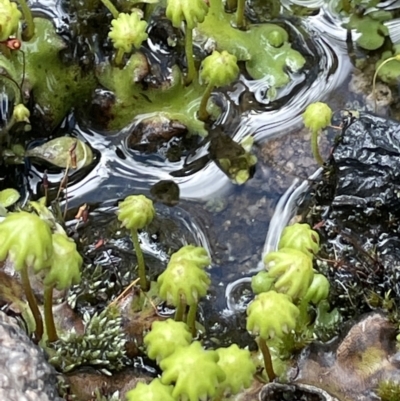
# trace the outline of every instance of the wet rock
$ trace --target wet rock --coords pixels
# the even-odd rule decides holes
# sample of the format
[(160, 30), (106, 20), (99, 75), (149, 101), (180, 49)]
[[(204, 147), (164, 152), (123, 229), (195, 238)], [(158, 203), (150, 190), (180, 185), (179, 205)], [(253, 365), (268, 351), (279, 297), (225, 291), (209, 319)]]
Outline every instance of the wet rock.
[(395, 338), (396, 328), (385, 317), (378, 313), (374, 313), (364, 317), (348, 331), (347, 335), (340, 341), (335, 341), (325, 344), (314, 343), (304, 350), (298, 362), (299, 373), (295, 381), (320, 387), (341, 400), (350, 401), (370, 401), (380, 399), (374, 393), (380, 382), (389, 380), (395, 383), (400, 383), (400, 373), (396, 361), (396, 343)]
[[(304, 128), (289, 134), (275, 138), (270, 139), (261, 145), (261, 151), (259, 157), (262, 162), (267, 166), (271, 166), (276, 170), (275, 174), (279, 173), (287, 175), (292, 179), (296, 177), (303, 179), (308, 177), (319, 167), (317, 162), (313, 158), (311, 150), (311, 134), (308, 129)], [(325, 132), (319, 136), (319, 148), (322, 156), (325, 160), (329, 157), (331, 142), (330, 138)], [(287, 188), (287, 183), (283, 182), (282, 186)]]
[(318, 262), (320, 271), (328, 277), (331, 284), (331, 305), (338, 308), (344, 318), (355, 318), (376, 308), (383, 308), (390, 313), (392, 318), (398, 319), (394, 304), (400, 300), (400, 271), (397, 264), (400, 259), (400, 233), (398, 229), (400, 222), (400, 205), (399, 201), (400, 187), (400, 123), (367, 113), (359, 112), (347, 117), (344, 128), (330, 159), (330, 168), (326, 169), (324, 176), (314, 189), (314, 203), (311, 213), (311, 224), (318, 224), (322, 242), (322, 257), (326, 260)]
[[(25, 294), (21, 282), (20, 272), (15, 271), (13, 263), (8, 258), (4, 262), (0, 262), (0, 305), (6, 304), (13, 304), (17, 309), (19, 314), (24, 309), (25, 301)], [(39, 302), (43, 301), (44, 288), (43, 279), (44, 279), (43, 274), (34, 274), (33, 270), (30, 268), (29, 273), (30, 284), (34, 293), (34, 294)], [(54, 289), (53, 294), (53, 301), (56, 302), (66, 295), (66, 291), (64, 290), (58, 291), (57, 289)]]
[(161, 115), (155, 115), (155, 116), (145, 119), (135, 126), (134, 130), (130, 134), (127, 140), (127, 146), (132, 149), (138, 150), (143, 152), (152, 153), (157, 151), (162, 146), (175, 137), (179, 138), (187, 133), (187, 129), (185, 125), (178, 121), (171, 120)]
[(170, 180), (161, 180), (153, 185), (150, 190), (151, 195), (156, 199), (154, 200), (164, 203), (165, 205), (172, 206), (178, 204), (179, 200), (180, 192), (179, 187), (174, 181)]
[(94, 158), (93, 153), (90, 147), (82, 141), (76, 138), (75, 138), (65, 136), (63, 137), (53, 139), (37, 147), (27, 150), (26, 157), (31, 157), (43, 162), (62, 168), (78, 169), (90, 165), (93, 161)]
[(398, 195), (400, 191), (400, 127), (398, 122), (389, 120), (365, 113), (360, 113), (359, 118), (355, 118), (353, 122), (344, 132), (339, 143), (333, 153), (333, 163), (336, 174), (336, 194), (333, 202), (333, 206), (372, 207), (388, 207), (394, 210), (399, 209)]
[(4, 401), (62, 401), (57, 392), (57, 385), (56, 372), (46, 360), (43, 352), (40, 348), (33, 344), (26, 334), (18, 325), (14, 319), (0, 311), (0, 399)]
[(119, 392), (119, 400), (124, 400), (126, 392), (135, 387), (138, 382), (149, 382), (153, 379), (145, 374), (134, 369), (127, 369), (122, 372), (115, 373), (111, 376), (107, 376), (93, 369), (83, 369), (67, 376), (65, 379), (69, 387), (69, 392), (75, 396), (75, 400), (80, 401), (92, 401), (96, 390), (100, 390), (101, 394), (105, 396), (109, 396), (117, 391)]
[(276, 383), (269, 383), (263, 387), (259, 397), (260, 401), (279, 401), (289, 399), (292, 401), (338, 401), (337, 399), (331, 396), (326, 392), (317, 387), (312, 386), (308, 385), (296, 384), (291, 385)]

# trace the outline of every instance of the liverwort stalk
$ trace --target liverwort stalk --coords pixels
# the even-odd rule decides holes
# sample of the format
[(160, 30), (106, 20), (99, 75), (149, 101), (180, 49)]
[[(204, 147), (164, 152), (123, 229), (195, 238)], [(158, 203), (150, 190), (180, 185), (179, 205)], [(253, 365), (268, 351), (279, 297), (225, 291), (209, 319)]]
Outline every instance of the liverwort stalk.
[(42, 317), (38, 308), (37, 302), (31, 287), (29, 277), (29, 269), (33, 269), (35, 274), (50, 267), (53, 250), (51, 231), (49, 225), (35, 214), (25, 212), (10, 213), (6, 217), (0, 224), (0, 261), (4, 261), (8, 257), (13, 264), (15, 271), (20, 272), (22, 284), (27, 300), (29, 306), (31, 310), (36, 324), (35, 333), (37, 342), (41, 340), (43, 333), (43, 324)]
[(207, 104), (212, 91), (216, 87), (220, 87), (225, 86), (233, 82), (237, 77), (239, 73), (239, 68), (237, 64), (237, 58), (226, 51), (219, 52), (215, 51), (203, 60), (200, 75), (202, 80), (208, 84), (201, 100), (200, 108), (198, 114), (199, 119), (203, 121), (207, 120), (209, 116), (207, 109)]
[(147, 22), (141, 19), (142, 15), (140, 11), (135, 9), (130, 13), (132, 14), (120, 13), (111, 22), (112, 28), (108, 35), (117, 51), (115, 58), (115, 65), (121, 65), (125, 53), (129, 53), (132, 51), (132, 47), (139, 49), (143, 41), (147, 39), (148, 36), (146, 32), (147, 26)]
[(24, 32), (23, 33), (23, 38), (25, 41), (29, 41), (33, 37), (35, 32), (35, 28), (32, 13), (26, 1), (27, 0), (18, 0), (19, 3), (26, 23), (26, 28)]
[(166, 16), (170, 20), (175, 28), (180, 28), (183, 22), (185, 25), (185, 48), (187, 63), (187, 67), (186, 84), (190, 84), (196, 76), (196, 72), (193, 54), (193, 30), (198, 24), (203, 22), (208, 11), (208, 6), (204, 0), (167, 0)]
[(114, 19), (117, 19), (118, 17), (119, 13), (115, 6), (112, 4), (110, 0), (101, 0), (104, 5), (111, 13)]
[(161, 299), (165, 300), (170, 304), (176, 307), (175, 320), (179, 321), (183, 320), (183, 316), (187, 305), (189, 306), (189, 310), (186, 321), (191, 332), (195, 333), (195, 325), (198, 302), (199, 298), (206, 295), (210, 283), (210, 279), (204, 269), (210, 262), (207, 252), (204, 248), (187, 245), (172, 255), (165, 271), (158, 277), (159, 291), (159, 295)]
[(69, 289), (72, 285), (79, 283), (81, 277), (80, 270), (82, 263), (82, 258), (76, 248), (75, 242), (64, 233), (54, 233), (52, 236), (53, 250), (53, 255), (50, 269), (47, 274), (44, 282), (45, 286), (44, 297), (44, 313), (48, 342), (55, 342), (58, 338), (55, 326), (52, 308), (53, 302), (53, 292), (54, 286), (59, 290)]
[(245, 26), (245, 18), (244, 14), (245, 8), (245, 0), (238, 0), (237, 4), (236, 19), (236, 26), (240, 29), (244, 28)]
[(382, 62), (376, 70), (373, 77), (373, 86), (372, 91), (374, 102), (374, 111), (375, 113), (377, 108), (376, 95), (376, 79), (378, 74), (380, 70), (383, 66), (391, 61), (397, 60), (395, 61), (400, 61), (400, 54), (397, 54), (397, 55), (390, 57)]
[(292, 330), (296, 328), (296, 323), (300, 313), (298, 308), (291, 302), (291, 298), (285, 294), (281, 294), (271, 290), (267, 292), (257, 295), (253, 301), (249, 305), (247, 309), (247, 319), (246, 328), (253, 334), (259, 336), (259, 347), (264, 359), (265, 369), (269, 379), (271, 382), (276, 376), (273, 367), (270, 351), (266, 341), (271, 338), (272, 339), (276, 337), (281, 339)]
[(322, 166), (324, 162), (320, 154), (318, 146), (318, 137), (320, 130), (326, 127), (330, 124), (332, 116), (332, 111), (328, 105), (324, 103), (320, 102), (310, 104), (302, 115), (304, 124), (306, 127), (310, 129), (312, 137), (311, 138), (311, 142), (312, 152), (314, 157), (318, 164)]
[(236, 9), (237, 9), (238, 0), (227, 0), (226, 3), (226, 8), (228, 12), (232, 12)]
[(320, 274), (314, 274), (313, 280), (305, 295), (301, 300), (298, 306), (299, 310), (300, 310), (299, 325), (301, 328), (306, 326), (309, 324), (308, 307), (310, 303), (314, 304), (316, 306), (321, 302), (327, 299), (329, 295), (330, 285), (329, 281), (324, 275)]
[(140, 280), (140, 286), (143, 291), (146, 291), (148, 287), (146, 276), (144, 259), (138, 237), (138, 230), (142, 229), (152, 221), (155, 215), (155, 210), (152, 201), (143, 195), (132, 195), (125, 198), (125, 200), (119, 203), (117, 212), (119, 221), (121, 221), (123, 227), (125, 227), (131, 231), (131, 235), (138, 262), (138, 272)]

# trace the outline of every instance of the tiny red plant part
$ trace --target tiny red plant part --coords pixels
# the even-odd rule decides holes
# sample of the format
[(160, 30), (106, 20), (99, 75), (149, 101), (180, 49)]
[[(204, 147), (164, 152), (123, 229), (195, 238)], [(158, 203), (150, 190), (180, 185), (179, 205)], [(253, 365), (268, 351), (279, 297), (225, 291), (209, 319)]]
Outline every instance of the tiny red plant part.
[(5, 45), (5, 46), (11, 50), (18, 50), (20, 49), (22, 44), (20, 40), (16, 38), (8, 38), (7, 40), (3, 41), (0, 42), (0, 43)]

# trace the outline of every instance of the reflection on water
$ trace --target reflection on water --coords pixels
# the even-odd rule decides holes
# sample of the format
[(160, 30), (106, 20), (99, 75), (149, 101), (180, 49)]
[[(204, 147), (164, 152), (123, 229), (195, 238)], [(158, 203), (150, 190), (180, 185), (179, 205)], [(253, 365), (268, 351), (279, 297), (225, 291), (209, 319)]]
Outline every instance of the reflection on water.
[[(172, 180), (180, 187), (180, 206), (196, 205), (185, 218), (189, 230), (197, 236), (196, 241), (209, 249), (213, 259), (213, 277), (223, 286), (240, 278), (258, 265), (264, 251), (275, 246), (279, 234), (292, 212), (292, 206), (284, 200), (284, 206), (271, 221), (274, 225), (265, 245), (265, 239), (273, 211), (279, 198), (292, 183), (295, 176), (288, 176), (281, 173), (279, 166), (258, 163), (254, 177), (242, 187), (235, 186), (208, 156), (209, 142), (200, 138), (195, 149), (184, 149), (177, 161), (168, 161), (165, 156), (171, 143), (152, 153), (144, 154), (127, 146), (129, 134), (146, 116), (141, 115), (123, 130), (111, 134), (88, 128), (84, 122), (75, 124), (70, 132), (89, 143), (99, 154), (96, 164), (87, 174), (71, 181), (67, 191), (68, 207), (75, 208), (86, 202), (106, 207), (114, 205), (117, 200), (134, 193), (148, 193), (151, 186), (161, 180)], [(306, 65), (302, 72), (291, 74), (291, 83), (275, 92), (273, 99), (269, 99), (269, 79), (254, 81), (241, 76), (239, 81), (227, 91), (218, 92), (215, 96), (223, 111), (222, 116), (209, 128), (211, 133), (223, 124), (225, 132), (238, 142), (248, 135), (252, 135), (256, 141), (256, 151), (268, 139), (296, 131), (302, 127), (301, 114), (310, 102), (327, 100), (346, 83), (352, 68), (347, 52), (346, 30), (340, 26), (341, 22), (333, 13), (330, 6), (324, 6), (317, 14), (295, 22), (284, 22), (294, 47), (306, 57)], [(61, 29), (66, 17), (57, 5), (51, 15)], [(217, 300), (214, 307), (225, 303), (225, 292), (216, 290), (214, 295)], [(37, 188), (42, 172), (34, 171), (31, 186)], [(56, 183), (62, 179), (62, 174), (49, 174), (49, 182)], [(318, 1), (309, 1), (307, 5), (314, 6)]]
[[(339, 26), (323, 8), (318, 15), (305, 18), (300, 27), (288, 24), (296, 45), (309, 60), (304, 72), (292, 76), (292, 82), (286, 87), (279, 90), (273, 102), (267, 99), (268, 82), (264, 80), (251, 81), (243, 77), (228, 95), (232, 101), (225, 101), (225, 110), (217, 124), (222, 122), (232, 129), (231, 134), (235, 141), (239, 141), (250, 134), (259, 142), (282, 133), (287, 133), (301, 126), (301, 114), (306, 106), (313, 101), (324, 100), (348, 78), (351, 67), (347, 54), (345, 39), (347, 31)], [(199, 147), (188, 157), (182, 156), (180, 161), (172, 163), (157, 155), (141, 155), (137, 152), (127, 149), (126, 142), (128, 134), (145, 116), (139, 116), (130, 125), (111, 137), (92, 130), (76, 127), (76, 132), (101, 153), (101, 159), (93, 171), (81, 181), (70, 187), (69, 192), (72, 203), (78, 205), (90, 197), (101, 203), (123, 197), (133, 192), (147, 192), (150, 186), (160, 180), (174, 180), (180, 187), (181, 198), (188, 199), (206, 200), (232, 192), (233, 186), (227, 178), (212, 161), (203, 162), (208, 150), (208, 142)], [(199, 160), (206, 165), (199, 169), (193, 167), (193, 174), (178, 174), (183, 169)], [(243, 104), (244, 95), (250, 91), (254, 97), (254, 104)], [(238, 119), (238, 110), (248, 108)]]

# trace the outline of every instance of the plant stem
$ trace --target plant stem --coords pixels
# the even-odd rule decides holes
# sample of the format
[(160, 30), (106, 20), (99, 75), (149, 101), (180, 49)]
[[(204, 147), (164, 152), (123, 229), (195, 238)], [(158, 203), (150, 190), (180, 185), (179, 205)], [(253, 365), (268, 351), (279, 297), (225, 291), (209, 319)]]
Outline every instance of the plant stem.
[(185, 301), (184, 303), (181, 299), (179, 303), (176, 307), (174, 320), (177, 322), (182, 321), (183, 319), (184, 309), (185, 311), (186, 306)]
[(265, 340), (260, 337), (259, 338), (259, 347), (262, 353), (264, 362), (264, 366), (270, 382), (272, 382), (276, 377), (276, 375), (273, 369), (272, 360), (268, 345), (267, 344)]
[(318, 146), (318, 142), (319, 130), (314, 130), (313, 132), (312, 130), (311, 142), (311, 146), (314, 159), (316, 160), (319, 165), (323, 166), (324, 162), (320, 154)]
[(190, 331), (193, 336), (194, 338), (196, 334), (196, 328), (195, 326), (196, 322), (196, 318), (198, 306), (197, 304), (192, 304), (194, 305), (190, 305), (187, 317), (187, 321), (186, 322)]
[(124, 50), (119, 48), (118, 50), (117, 48), (117, 52), (115, 56), (114, 62), (116, 66), (121, 66), (122, 64), (124, 54)]
[(7, 47), (5, 43), (0, 43), (0, 50), (1, 54), (2, 54), (8, 59), (12, 58), (11, 57), (11, 50)]
[(303, 298), (298, 306), (300, 312), (299, 316), (297, 320), (297, 327), (299, 327), (302, 331), (308, 326), (309, 322), (308, 310), (309, 300), (305, 298)]
[(48, 340), (50, 343), (56, 341), (58, 338), (57, 332), (55, 326), (53, 313), (52, 309), (53, 303), (53, 285), (46, 285), (44, 289), (44, 313), (45, 323)]
[(135, 252), (137, 257), (138, 265), (138, 273), (140, 281), (140, 286), (142, 290), (143, 291), (147, 291), (148, 286), (145, 271), (145, 266), (143, 254), (140, 245), (138, 237), (138, 233), (136, 229), (132, 228), (134, 229), (131, 229), (131, 236), (134, 246)]
[(115, 6), (112, 4), (110, 0), (101, 0), (104, 5), (111, 13), (114, 19), (117, 19), (118, 17), (119, 13)]
[(241, 29), (245, 27), (245, 20), (244, 16), (245, 4), (245, 0), (238, 0), (237, 6), (236, 17), (236, 22), (237, 28)]
[(25, 41), (29, 41), (33, 36), (35, 32), (35, 27), (33, 19), (32, 13), (26, 1), (27, 0), (18, 0), (27, 26), (22, 36)]
[(205, 121), (209, 118), (209, 114), (207, 110), (207, 104), (211, 94), (214, 87), (211, 83), (208, 83), (208, 84), (201, 100), (200, 106), (199, 108), (198, 117), (201, 121)]
[(377, 110), (376, 95), (375, 91), (376, 87), (376, 80), (379, 70), (386, 64), (391, 61), (398, 60), (396, 61), (400, 61), (400, 55), (396, 55), (391, 57), (390, 57), (381, 63), (377, 69), (376, 70), (373, 77), (373, 84), (372, 93), (374, 101), (374, 112), (376, 113)]
[(195, 66), (193, 54), (193, 30), (188, 28), (186, 24), (185, 41), (185, 51), (187, 62), (187, 76), (186, 74), (185, 84), (188, 85), (192, 82), (196, 75), (196, 71)]
[(36, 325), (35, 332), (36, 339), (39, 343), (43, 335), (43, 322), (42, 317), (38, 308), (38, 306), (30, 284), (28, 272), (28, 268), (26, 267), (21, 270), (21, 278), (22, 284), (28, 304), (32, 312)]

